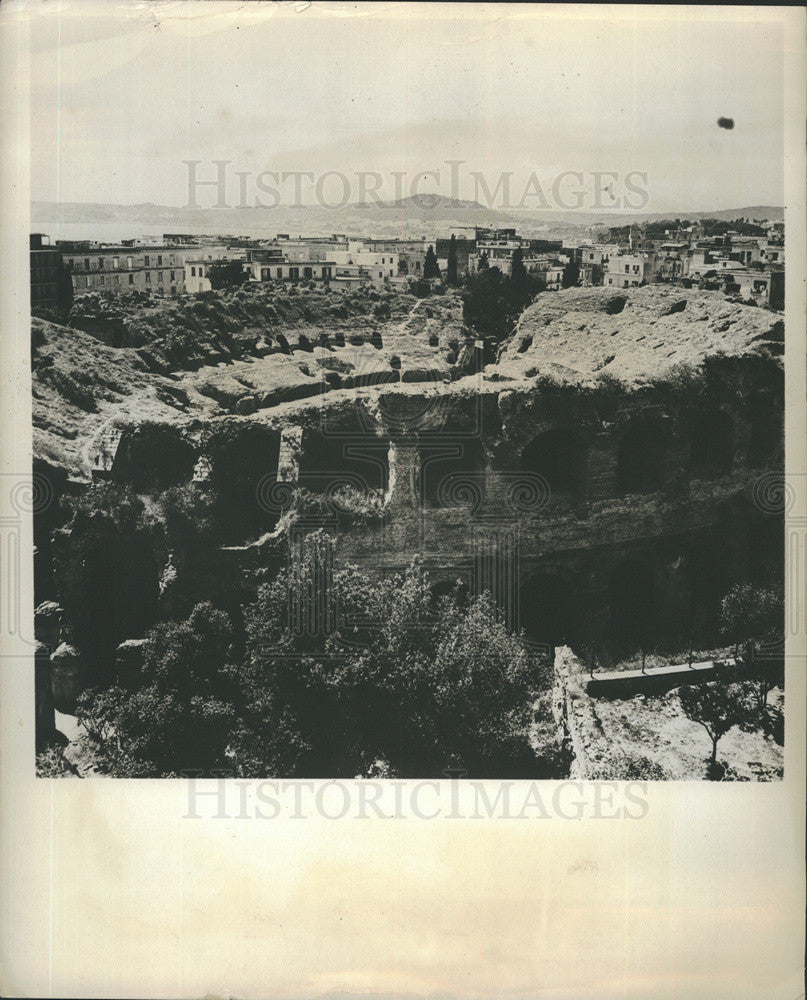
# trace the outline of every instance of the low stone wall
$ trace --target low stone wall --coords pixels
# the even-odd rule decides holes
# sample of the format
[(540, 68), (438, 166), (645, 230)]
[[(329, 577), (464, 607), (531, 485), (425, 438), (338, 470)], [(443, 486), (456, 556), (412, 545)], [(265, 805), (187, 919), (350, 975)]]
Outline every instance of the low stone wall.
[(583, 665), (568, 646), (559, 646), (556, 650), (554, 667), (555, 679), (555, 690), (553, 694), (553, 706), (557, 704), (556, 717), (562, 720), (572, 749), (571, 779), (593, 779), (609, 755), (609, 748), (591, 700), (586, 692), (585, 685), (588, 674)]

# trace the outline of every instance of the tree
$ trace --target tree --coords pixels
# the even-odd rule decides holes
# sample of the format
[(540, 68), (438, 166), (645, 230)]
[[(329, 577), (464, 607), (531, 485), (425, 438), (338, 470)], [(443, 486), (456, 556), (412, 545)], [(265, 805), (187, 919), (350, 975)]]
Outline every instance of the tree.
[(247, 278), (242, 262), (238, 260), (220, 261), (209, 264), (208, 275), (212, 289), (217, 290), (238, 287), (244, 284)]
[(452, 234), (449, 244), (446, 273), (446, 280), (449, 285), (454, 286), (458, 285), (458, 269), (456, 243), (455, 235)]
[(593, 285), (598, 285), (602, 284), (604, 275), (602, 266), (598, 264), (592, 264), (591, 279)]
[(523, 260), (523, 250), (519, 247), (513, 251), (509, 280), (510, 284), (510, 290), (511, 308), (513, 312), (517, 313), (524, 309), (529, 300), (528, 275)]
[(758, 659), (758, 644), (780, 645), (783, 641), (784, 619), (784, 601), (782, 587), (758, 587), (746, 581), (734, 586), (721, 602), (721, 621), (725, 634), (735, 642), (735, 655), (759, 686), (760, 708), (765, 706), (770, 688), (776, 683), (776, 662), (772, 659)]
[(484, 250), (479, 258), (477, 268), (479, 272), (485, 270), (489, 267), (488, 254)]
[(485, 335), (501, 340), (509, 334), (516, 318), (531, 301), (546, 287), (543, 278), (539, 275), (527, 272), (524, 266), (521, 252), (518, 248), (514, 254), (510, 276), (504, 276), (498, 267), (487, 267), (478, 269), (477, 274), (469, 275), (463, 294), (463, 318), (466, 323)]
[(562, 279), (562, 288), (576, 287), (579, 283), (580, 277), (580, 270), (578, 265), (572, 258), (566, 265), (563, 270)]
[(679, 691), (679, 697), (685, 713), (693, 721), (698, 723), (705, 728), (712, 742), (712, 750), (709, 762), (709, 777), (715, 777), (717, 768), (716, 756), (718, 743), (722, 736), (735, 726), (745, 727), (751, 725), (756, 716), (750, 684), (730, 681), (728, 674), (718, 680), (694, 686), (682, 686)]
[[(244, 670), (249, 714), (233, 752), (245, 774), (270, 765), (274, 772), (301, 776), (366, 774), (381, 760), (392, 773), (408, 776), (438, 776), (451, 758), (459, 758), (472, 774), (496, 776), (519, 769), (538, 777), (538, 764), (526, 738), (535, 692), (549, 682), (519, 636), (508, 633), (489, 596), (483, 594), (466, 604), (456, 592), (434, 602), (428, 576), (416, 560), (404, 574), (378, 582), (352, 567), (326, 574), (322, 533), (314, 533), (299, 550), (299, 558), (260, 591), (255, 605), (247, 613), (249, 658)], [(314, 621), (297, 613), (294, 594), (301, 594), (326, 611)], [(301, 620), (313, 626), (299, 629)]]
[(233, 634), (228, 617), (209, 603), (197, 604), (186, 621), (161, 623), (148, 632), (140, 685), (132, 691), (119, 687), (85, 692), (78, 703), (77, 716), (105, 753), (111, 774), (118, 776), (166, 776), (198, 771), (210, 776), (215, 769), (228, 767), (227, 747), (235, 724), (238, 693), (234, 672), (227, 662)]
[(433, 246), (429, 246), (426, 253), (425, 257), (423, 275), (424, 279), (440, 278), (441, 274)]
[(463, 292), (463, 318), (465, 323), (483, 333), (502, 339), (509, 332), (510, 326), (509, 316), (511, 307), (509, 299), (509, 283), (498, 267), (486, 267), (471, 275)]

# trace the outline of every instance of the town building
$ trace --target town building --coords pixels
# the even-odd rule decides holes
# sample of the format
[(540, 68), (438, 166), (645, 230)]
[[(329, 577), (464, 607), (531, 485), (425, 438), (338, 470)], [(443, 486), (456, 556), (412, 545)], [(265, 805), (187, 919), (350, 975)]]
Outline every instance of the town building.
[(415, 239), (390, 239), (366, 238), (362, 240), (366, 248), (382, 254), (397, 254), (398, 262), (398, 276), (421, 277), (423, 272), (427, 249), (430, 244), (425, 238)]
[(648, 258), (642, 254), (619, 254), (609, 257), (604, 283), (607, 286), (612, 286), (622, 288), (639, 286), (646, 281), (646, 272), (648, 268)]
[(31, 314), (38, 316), (60, 306), (60, 279), (63, 273), (64, 264), (61, 251), (50, 244), (50, 238), (44, 234), (30, 234), (30, 280)]
[(165, 245), (133, 246), (123, 244), (112, 246), (87, 242), (61, 241), (56, 243), (71, 272), (74, 294), (79, 295), (91, 292), (109, 292), (125, 294), (138, 291), (157, 296), (175, 296), (184, 293), (184, 254)]

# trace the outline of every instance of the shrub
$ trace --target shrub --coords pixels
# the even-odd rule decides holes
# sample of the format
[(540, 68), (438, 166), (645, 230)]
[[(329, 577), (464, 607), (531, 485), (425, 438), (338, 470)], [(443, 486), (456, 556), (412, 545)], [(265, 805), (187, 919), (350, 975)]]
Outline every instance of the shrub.
[(105, 691), (88, 691), (82, 696), (77, 711), (78, 718), (100, 745), (111, 773), (118, 776), (166, 776), (199, 773), (211, 776), (214, 769), (227, 766), (226, 748), (235, 725), (236, 686), (227, 660), (233, 633), (226, 615), (209, 604), (199, 604), (184, 622), (166, 622), (149, 631), (144, 653), (143, 686), (131, 693), (115, 686)]
[[(508, 633), (489, 596), (483, 594), (465, 606), (456, 595), (443, 598), (435, 609), (427, 575), (417, 562), (399, 577), (377, 581), (353, 569), (329, 572), (328, 539), (319, 532), (305, 542), (291, 568), (261, 589), (257, 602), (247, 613), (249, 704), (261, 707), (244, 731), (238, 757), (245, 764), (271, 754), (275, 772), (347, 776), (364, 773), (380, 759), (395, 773), (408, 776), (439, 775), (452, 759), (458, 759), (474, 775), (512, 775), (514, 767), (538, 769), (525, 737), (531, 720), (532, 693), (543, 683), (538, 666), (519, 637)], [(286, 753), (273, 736), (278, 729), (295, 734)]]

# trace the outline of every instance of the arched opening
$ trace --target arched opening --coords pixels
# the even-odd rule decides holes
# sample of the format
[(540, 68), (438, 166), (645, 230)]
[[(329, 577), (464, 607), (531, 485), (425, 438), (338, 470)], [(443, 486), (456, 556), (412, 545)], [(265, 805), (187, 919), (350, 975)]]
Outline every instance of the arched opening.
[(611, 642), (615, 651), (630, 651), (651, 641), (655, 633), (656, 603), (654, 568), (649, 560), (640, 559), (625, 563), (616, 569), (611, 576), (609, 590)]
[(482, 501), (484, 493), (485, 454), (481, 437), (454, 435), (449, 431), (438, 435), (424, 434), (420, 436), (421, 489), (424, 506), (437, 507), (467, 506), (475, 507)]
[(528, 638), (537, 643), (552, 646), (573, 642), (575, 633), (576, 607), (572, 588), (568, 580), (556, 574), (543, 574), (539, 573), (527, 580), (520, 590), (519, 601), (519, 624), (524, 630)]
[(645, 420), (632, 423), (625, 431), (619, 444), (617, 466), (617, 490), (620, 494), (653, 492), (663, 487), (665, 480), (666, 450), (666, 438), (663, 428), (659, 422)]
[(730, 469), (733, 461), (734, 449), (734, 425), (730, 417), (720, 410), (701, 417), (693, 427), (690, 456), (693, 474), (709, 477)]
[(541, 475), (546, 481), (552, 494), (580, 495), (584, 491), (586, 452), (585, 445), (580, 434), (575, 429), (557, 428), (545, 432), (535, 437), (523, 450), (521, 456), (521, 470), (525, 473)]
[(226, 542), (239, 542), (275, 528), (281, 512), (265, 502), (264, 482), (277, 476), (280, 445), (280, 431), (255, 423), (227, 423), (213, 426), (206, 435), (202, 451), (210, 462), (210, 486), (214, 492), (216, 524)]
[(389, 478), (388, 443), (375, 435), (361, 431), (357, 423), (354, 434), (350, 430), (334, 431), (327, 434), (311, 429), (304, 430), (299, 466), (299, 482), (312, 492), (325, 493), (342, 486), (357, 493), (386, 490)]

